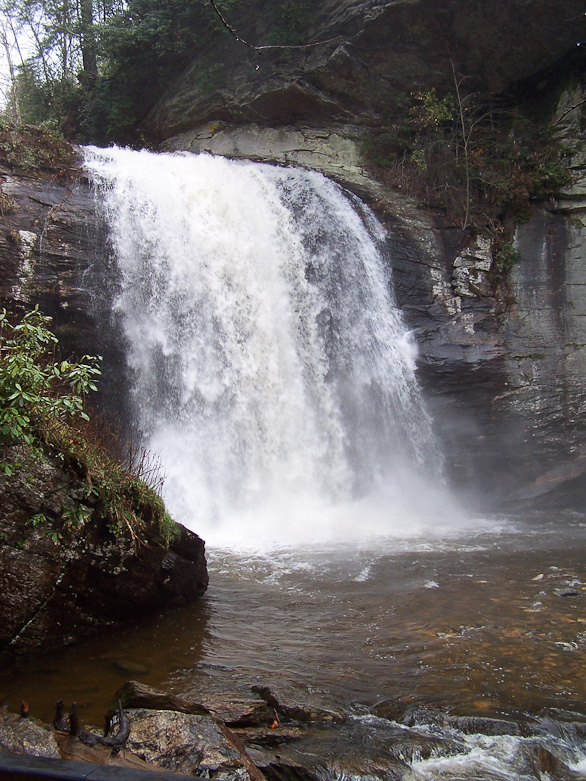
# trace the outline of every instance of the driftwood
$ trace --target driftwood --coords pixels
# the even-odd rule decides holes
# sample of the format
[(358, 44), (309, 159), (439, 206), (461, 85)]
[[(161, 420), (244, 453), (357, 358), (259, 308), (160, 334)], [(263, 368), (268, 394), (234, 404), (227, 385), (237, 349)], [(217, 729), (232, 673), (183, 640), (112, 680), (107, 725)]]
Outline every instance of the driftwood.
[(110, 736), (106, 733), (103, 737), (94, 733), (83, 731), (78, 734), (79, 739), (84, 743), (91, 747), (96, 745), (107, 746), (114, 750), (119, 750), (125, 746), (130, 734), (130, 720), (128, 716), (125, 712), (119, 700), (118, 711), (118, 725), (116, 733)]

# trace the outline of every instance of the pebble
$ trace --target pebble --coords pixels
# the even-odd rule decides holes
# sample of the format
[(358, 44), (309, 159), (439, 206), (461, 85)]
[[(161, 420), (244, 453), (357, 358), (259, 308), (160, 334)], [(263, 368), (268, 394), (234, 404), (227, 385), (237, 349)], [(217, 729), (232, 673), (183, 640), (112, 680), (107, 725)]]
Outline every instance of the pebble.
[(554, 592), (557, 596), (562, 597), (574, 597), (579, 595), (579, 590), (572, 588), (567, 588), (565, 589), (556, 589)]

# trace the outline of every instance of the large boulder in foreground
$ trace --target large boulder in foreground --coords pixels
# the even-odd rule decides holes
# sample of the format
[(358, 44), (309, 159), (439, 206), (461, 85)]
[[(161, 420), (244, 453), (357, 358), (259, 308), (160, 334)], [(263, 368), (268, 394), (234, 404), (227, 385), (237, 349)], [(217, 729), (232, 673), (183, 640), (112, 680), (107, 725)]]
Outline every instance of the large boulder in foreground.
[(115, 528), (102, 499), (89, 489), (88, 482), (58, 457), (20, 447), (0, 448), (0, 463), (17, 464), (10, 476), (0, 471), (0, 656), (7, 658), (36, 653), (70, 643), (87, 633), (108, 627), (117, 628), (138, 617), (170, 607), (185, 604), (201, 595), (207, 587), (208, 580), (203, 541), (195, 534), (176, 524), (162, 531), (149, 515), (148, 506), (143, 508), (144, 522), (133, 530), (121, 524)]

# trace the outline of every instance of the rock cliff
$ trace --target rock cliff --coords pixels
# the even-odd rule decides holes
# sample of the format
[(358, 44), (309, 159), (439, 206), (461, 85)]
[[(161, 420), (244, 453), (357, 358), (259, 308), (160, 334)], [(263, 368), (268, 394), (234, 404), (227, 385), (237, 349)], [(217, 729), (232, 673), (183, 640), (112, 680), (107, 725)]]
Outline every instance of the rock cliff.
[[(452, 63), (474, 82), (474, 88), (496, 92), (551, 66), (569, 53), (584, 36), (584, 9), (580, 0), (560, 0), (554, 4), (545, 0), (470, 0), (445, 0), (439, 4), (433, 0), (319, 0), (305, 13), (301, 2), (287, 4), (290, 12), (299, 16), (297, 43), (322, 45), (297, 48), (249, 48), (219, 29), (144, 122), (144, 130), (161, 139), (215, 121), (241, 126), (256, 123), (267, 127), (290, 126), (302, 123), (311, 127), (348, 124), (365, 127), (383, 124), (396, 114), (401, 97), (422, 89), (446, 89), (453, 85)], [(258, 0), (230, 14), (230, 22), (241, 38), (254, 45), (272, 44), (278, 6)]]

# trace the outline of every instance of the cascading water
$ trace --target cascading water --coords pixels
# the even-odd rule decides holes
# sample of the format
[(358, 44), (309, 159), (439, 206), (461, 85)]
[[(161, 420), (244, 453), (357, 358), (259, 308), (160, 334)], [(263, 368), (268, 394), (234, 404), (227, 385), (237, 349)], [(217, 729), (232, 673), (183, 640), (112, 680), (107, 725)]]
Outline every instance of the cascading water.
[(361, 512), (360, 535), (409, 532), (414, 519), (405, 520), (406, 506), (413, 510), (412, 482), (417, 469), (438, 476), (440, 458), (414, 373), (415, 348), (391, 296), (388, 264), (384, 257), (384, 232), (370, 211), (358, 200), (319, 174), (191, 154), (161, 155), (126, 150), (86, 150), (86, 165), (93, 177), (105, 213), (115, 265), (114, 307), (123, 331), (131, 373), (133, 415), (149, 449), (160, 454), (166, 476), (165, 497), (173, 516), (211, 541), (273, 540), (280, 543), (346, 537), (356, 525), (356, 512)]

